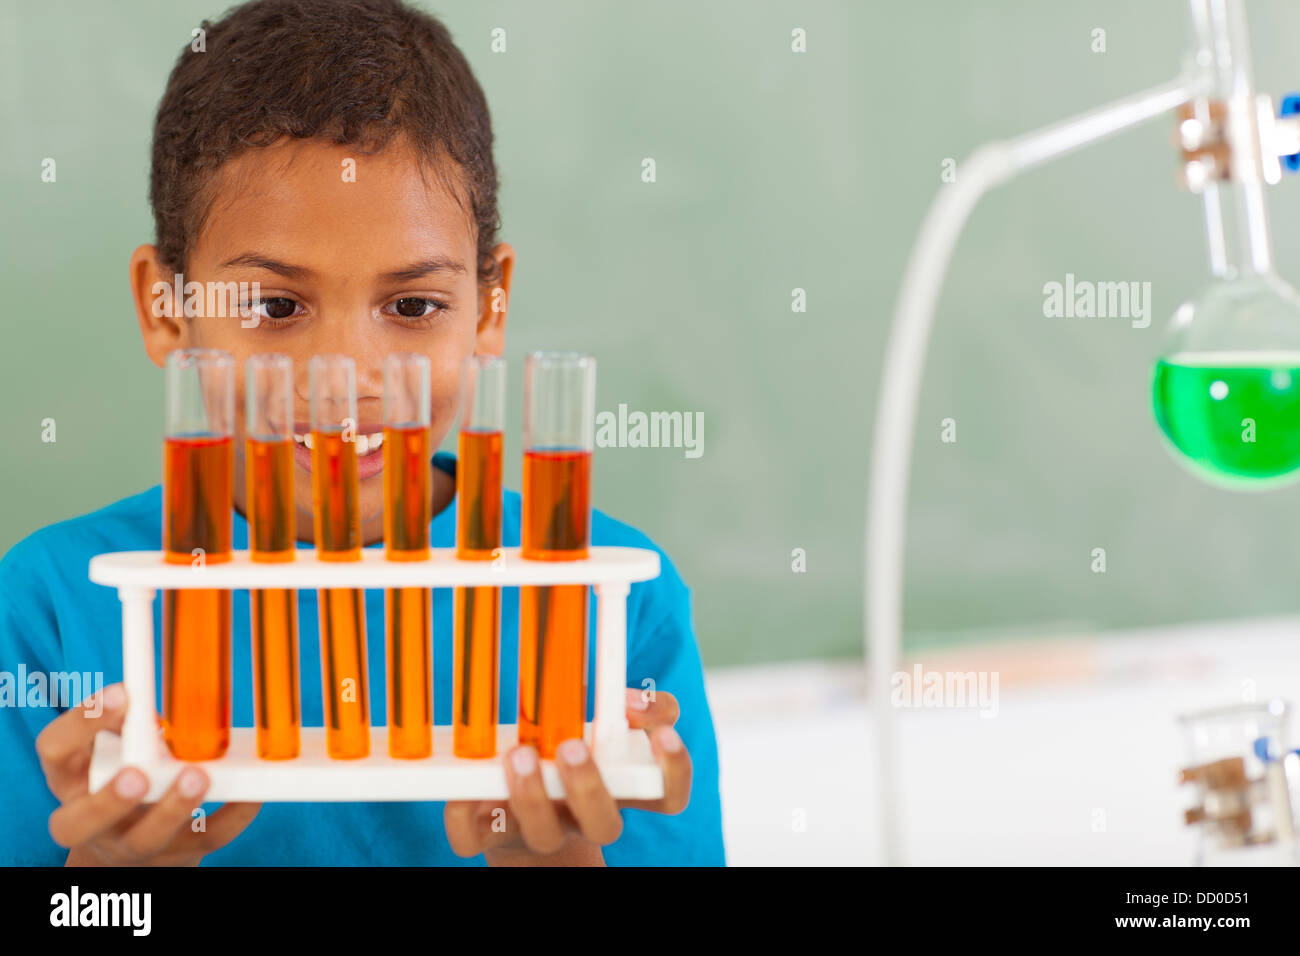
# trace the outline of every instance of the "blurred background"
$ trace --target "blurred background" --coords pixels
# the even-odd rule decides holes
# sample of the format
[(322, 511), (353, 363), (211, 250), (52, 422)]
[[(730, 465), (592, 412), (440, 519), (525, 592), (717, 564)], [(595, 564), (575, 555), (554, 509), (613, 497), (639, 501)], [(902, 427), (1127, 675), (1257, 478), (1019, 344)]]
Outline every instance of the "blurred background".
[[(507, 356), (515, 366), (535, 347), (579, 347), (599, 357), (598, 409), (703, 413), (703, 456), (689, 460), (681, 449), (600, 449), (596, 456), (596, 506), (647, 531), (672, 557), (694, 593), (696, 623), (723, 742), (724, 797), (733, 860), (850, 861), (869, 851), (862, 812), (842, 809), (844, 793), (866, 795), (865, 763), (846, 764), (853, 780), (812, 776), (832, 806), (792, 831), (791, 810), (814, 806), (816, 795), (763, 792), (763, 766), (803, 713), (823, 740), (838, 720), (848, 748), (866, 739), (860, 696), (863, 518), (868, 455), (883, 346), (905, 258), (946, 165), (985, 141), (1012, 136), (1173, 77), (1186, 47), (1184, 0), (989, 3), (672, 0), (653, 3), (421, 2), (445, 21), (472, 64), (494, 111), (504, 237), (519, 253)], [(1047, 735), (1044, 714), (1012, 706), (1021, 680), (1030, 696), (1082, 680), (1198, 674), (1209, 702), (1278, 677), (1279, 657), (1260, 650), (1258, 669), (1219, 656), (1232, 642), (1179, 640), (1206, 621), (1257, 620), (1209, 629), (1289, 647), (1300, 554), (1298, 488), (1251, 496), (1213, 490), (1188, 474), (1164, 451), (1149, 409), (1150, 372), (1169, 314), (1207, 281), (1200, 201), (1176, 188), (1172, 122), (1156, 122), (1023, 177), (981, 204), (962, 239), (942, 298), (921, 401), (909, 521), (906, 609), (907, 650), (930, 660), (1007, 660), (1000, 742), (1011, 761), (1015, 713)], [(194, 26), (225, 9), (222, 0), (109, 4), (0, 0), (0, 246), (5, 294), (0, 425), (8, 452), (0, 483), (0, 551), (43, 525), (97, 508), (160, 480), (160, 373), (145, 360), (129, 299), (125, 264), (133, 247), (153, 237), (146, 196), (151, 120), (168, 73)], [(1249, 0), (1258, 87), (1277, 96), (1300, 87), (1300, 8), (1288, 0)], [(1044, 318), (1043, 287), (1072, 273), (1080, 280), (1151, 282), (1152, 320)], [(924, 844), (929, 862), (1020, 861), (1037, 850), (1016, 809), (993, 790), (976, 814), (988, 845)], [(1084, 801), (1081, 819), (1044, 821), (1041, 831), (1093, 834), (1079, 854), (1111, 860), (1166, 813), (1116, 823), (1098, 841), (1087, 811), (1115, 794)], [(1292, 178), (1270, 192), (1276, 257), (1282, 275), (1300, 280), (1300, 184)], [(1139, 686), (1154, 729), (1172, 721), (1172, 703)], [(934, 734), (915, 746), (949, 749), (955, 730), (927, 713)], [(1155, 731), (1150, 753), (1174, 761), (1173, 744)], [(58, 420), (58, 443), (39, 442), (44, 418)], [(40, 181), (42, 158), (57, 159), (57, 184)], [(941, 442), (941, 421), (956, 420), (957, 442)], [(506, 30), (506, 52), (491, 52), (492, 29)], [(1093, 548), (1106, 549), (1106, 573), (1093, 573)], [(644, 158), (655, 159), (657, 182), (641, 182)], [(792, 30), (806, 30), (806, 52), (792, 52)], [(518, 376), (510, 441), (518, 449)], [(909, 794), (946, 785), (918, 778)], [(1077, 712), (1061, 731), (1082, 734)]]

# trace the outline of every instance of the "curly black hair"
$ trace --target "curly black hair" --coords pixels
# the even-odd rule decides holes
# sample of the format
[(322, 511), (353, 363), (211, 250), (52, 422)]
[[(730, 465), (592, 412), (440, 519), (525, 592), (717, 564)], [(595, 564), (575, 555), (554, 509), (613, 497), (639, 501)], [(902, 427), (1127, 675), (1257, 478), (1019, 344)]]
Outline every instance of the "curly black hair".
[(202, 43), (188, 43), (173, 69), (156, 115), (149, 190), (160, 260), (179, 273), (214, 199), (215, 173), (234, 155), (287, 138), (320, 138), (373, 153), (400, 136), (412, 145), (426, 167), (437, 172), (463, 207), (466, 192), (476, 229), (479, 285), (499, 282), (499, 265), (491, 254), (500, 228), (491, 120), (486, 98), (465, 58), (440, 20), (395, 0), (254, 0), (229, 10), (218, 22), (203, 21)]

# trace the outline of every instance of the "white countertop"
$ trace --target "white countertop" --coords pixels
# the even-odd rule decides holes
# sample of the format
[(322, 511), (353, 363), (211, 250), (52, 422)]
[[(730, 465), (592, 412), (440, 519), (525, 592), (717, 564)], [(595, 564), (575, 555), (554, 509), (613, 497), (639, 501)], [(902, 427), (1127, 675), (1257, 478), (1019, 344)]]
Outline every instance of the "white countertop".
[[(1000, 676), (997, 715), (986, 719), (976, 710), (915, 709), (902, 712), (904, 841), (908, 862), (917, 864), (1182, 865), (1192, 862), (1193, 838), (1181, 820), (1192, 794), (1176, 784), (1185, 749), (1175, 719), (1179, 713), (1273, 696), (1300, 704), (1300, 618), (1195, 625), (1019, 644), (983, 644), (910, 656), (927, 670), (996, 671)], [(869, 763), (872, 748), (860, 663), (800, 662), (710, 671), (706, 677), (719, 739), (725, 836), (730, 864), (858, 864), (878, 861), (870, 819), (877, 804)], [(1300, 723), (1292, 712), (1288, 747), (1299, 745)]]

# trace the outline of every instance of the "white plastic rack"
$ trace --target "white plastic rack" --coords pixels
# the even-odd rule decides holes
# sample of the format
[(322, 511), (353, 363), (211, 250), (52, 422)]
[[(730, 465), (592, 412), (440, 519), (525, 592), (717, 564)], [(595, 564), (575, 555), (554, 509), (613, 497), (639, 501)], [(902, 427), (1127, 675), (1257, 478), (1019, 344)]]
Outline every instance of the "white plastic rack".
[[(154, 705), (156, 694), (152, 604), (158, 589), (371, 589), (584, 584), (594, 587), (597, 601), (595, 720), (586, 725), (585, 737), (612, 796), (629, 799), (653, 799), (663, 795), (663, 778), (643, 731), (629, 729), (625, 707), (627, 641), (626, 603), (631, 583), (652, 579), (660, 573), (659, 555), (653, 550), (622, 547), (592, 547), (586, 560), (546, 562), (522, 559), (518, 548), (504, 548), (492, 561), (461, 561), (452, 549), (434, 549), (428, 561), (387, 562), (381, 549), (366, 549), (358, 562), (324, 562), (310, 549), (299, 550), (293, 563), (253, 563), (247, 551), (236, 551), (229, 562), (198, 567), (165, 563), (162, 551), (99, 554), (90, 561), (89, 580), (117, 589), (122, 605), (123, 675), (129, 702), (121, 735), (102, 731), (96, 738), (90, 771), (90, 790), (99, 790), (125, 765), (141, 769), (149, 779), (148, 801), (159, 800), (185, 764), (173, 757), (163, 742)], [(485, 759), (456, 758), (452, 753), (451, 727), (435, 726), (432, 757), (402, 760), (388, 756), (386, 726), (372, 727), (371, 756), (343, 761), (327, 756), (323, 727), (302, 727), (300, 756), (289, 760), (259, 759), (254, 728), (232, 728), (229, 751), (221, 758), (200, 762), (211, 782), (205, 799), (213, 802), (426, 801), (506, 798), (507, 792), (502, 756), (516, 742), (516, 724), (498, 726), (498, 757)], [(565, 793), (553, 761), (541, 761), (547, 793), (559, 799)]]

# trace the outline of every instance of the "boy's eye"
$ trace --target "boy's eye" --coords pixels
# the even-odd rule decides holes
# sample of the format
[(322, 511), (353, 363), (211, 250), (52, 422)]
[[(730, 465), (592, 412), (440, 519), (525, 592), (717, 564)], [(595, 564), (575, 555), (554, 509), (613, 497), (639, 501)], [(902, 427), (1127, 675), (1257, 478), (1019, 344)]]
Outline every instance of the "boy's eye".
[(393, 302), (393, 308), (396, 313), (406, 318), (417, 318), (429, 314), (432, 308), (436, 308), (439, 305), (432, 300), (420, 297), (403, 297)]
[(273, 298), (266, 300), (262, 303), (266, 309), (267, 317), (275, 319), (287, 318), (292, 315), (296, 308), (296, 304), (293, 300), (285, 298)]
[(249, 303), (247, 307), (252, 315), (273, 321), (291, 318), (295, 314), (298, 304), (295, 300), (285, 297), (268, 297)]

